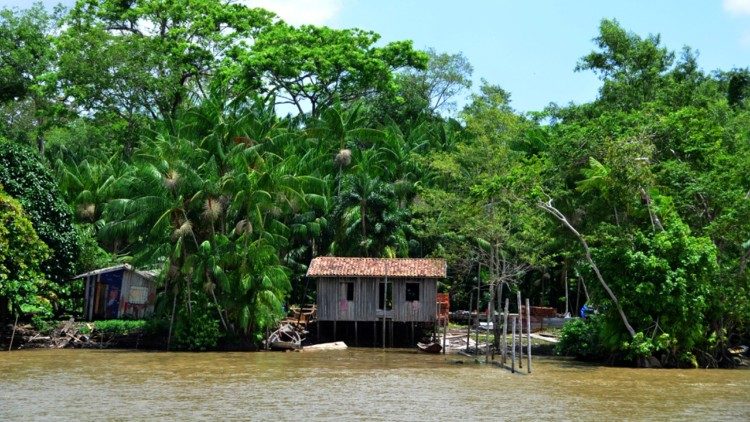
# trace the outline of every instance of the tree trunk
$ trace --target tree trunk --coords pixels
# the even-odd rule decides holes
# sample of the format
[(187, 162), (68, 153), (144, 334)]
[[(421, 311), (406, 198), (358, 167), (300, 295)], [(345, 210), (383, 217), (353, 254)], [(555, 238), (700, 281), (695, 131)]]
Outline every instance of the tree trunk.
[(539, 207), (551, 214), (566, 226), (578, 239), (584, 248), (586, 259), (593, 269), (598, 280), (609, 296), (615, 305), (626, 329), (633, 338), (635, 336), (635, 332), (628, 320), (617, 298), (609, 286), (604, 280), (597, 266), (592, 258), (588, 244), (581, 234), (575, 229), (563, 214), (552, 205), (552, 201), (551, 199), (546, 203), (539, 202)]

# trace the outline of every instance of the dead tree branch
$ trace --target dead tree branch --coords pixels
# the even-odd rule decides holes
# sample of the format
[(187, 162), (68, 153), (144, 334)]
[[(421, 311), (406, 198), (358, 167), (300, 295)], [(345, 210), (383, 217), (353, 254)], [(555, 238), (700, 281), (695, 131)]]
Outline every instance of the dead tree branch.
[(588, 262), (591, 266), (598, 280), (609, 296), (615, 305), (625, 326), (631, 337), (635, 337), (635, 331), (629, 323), (627, 318), (617, 298), (609, 286), (604, 280), (597, 266), (592, 258), (588, 244), (582, 235), (577, 231), (560, 211), (552, 205), (552, 199), (550, 198), (546, 203), (540, 201), (538, 204), (539, 207), (553, 216), (566, 226), (578, 239), (581, 243), (584, 249), (586, 258)]

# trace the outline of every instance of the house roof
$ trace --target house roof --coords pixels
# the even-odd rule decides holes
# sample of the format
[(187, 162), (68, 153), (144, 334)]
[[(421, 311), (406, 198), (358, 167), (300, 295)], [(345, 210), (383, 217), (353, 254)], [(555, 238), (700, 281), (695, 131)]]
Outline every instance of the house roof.
[(312, 260), (307, 273), (307, 277), (385, 277), (404, 278), (408, 277), (427, 278), (446, 278), (446, 262), (440, 259), (392, 258), (363, 258), (341, 257), (317, 257)]
[(103, 268), (95, 270), (85, 273), (74, 276), (73, 279), (75, 279), (98, 275), (112, 272), (122, 270), (131, 271), (139, 274), (145, 278), (150, 280), (154, 279), (156, 275), (156, 271), (145, 271), (137, 270), (129, 264), (122, 264), (114, 266)]

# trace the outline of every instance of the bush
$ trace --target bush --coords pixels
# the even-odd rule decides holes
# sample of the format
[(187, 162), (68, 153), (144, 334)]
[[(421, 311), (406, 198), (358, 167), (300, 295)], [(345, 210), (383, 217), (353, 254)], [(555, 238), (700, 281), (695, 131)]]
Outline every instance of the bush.
[(560, 340), (556, 345), (555, 349), (555, 353), (559, 355), (574, 356), (580, 359), (588, 360), (598, 358), (603, 355), (603, 351), (601, 347), (600, 332), (601, 325), (599, 321), (600, 317), (595, 315), (585, 319), (577, 318), (567, 322), (562, 329)]
[(188, 315), (187, 309), (181, 307), (174, 328), (174, 340), (178, 348), (196, 351), (204, 351), (215, 347), (222, 336), (218, 319), (209, 314), (212, 310), (194, 305), (192, 311), (192, 315)]
[(95, 330), (108, 334), (115, 335), (126, 335), (138, 332), (142, 332), (148, 324), (148, 320), (121, 320), (115, 319), (113, 320), (103, 320), (94, 322), (94, 326)]
[(59, 297), (69, 296), (68, 280), (74, 275), (80, 252), (78, 234), (73, 225), (72, 214), (59, 192), (55, 182), (37, 154), (26, 146), (11, 143), (0, 138), (0, 183), (8, 194), (17, 200), (26, 213), (39, 239), (49, 247), (52, 252), (48, 259), (44, 260), (41, 267), (50, 283), (43, 294), (56, 303)]
[(50, 255), (49, 248), (38, 237), (20, 203), (5, 193), (0, 184), (0, 320), (12, 313), (30, 313), (48, 316), (51, 309), (49, 301), (39, 295), (39, 290), (43, 290), (48, 282), (41, 268), (42, 264)]

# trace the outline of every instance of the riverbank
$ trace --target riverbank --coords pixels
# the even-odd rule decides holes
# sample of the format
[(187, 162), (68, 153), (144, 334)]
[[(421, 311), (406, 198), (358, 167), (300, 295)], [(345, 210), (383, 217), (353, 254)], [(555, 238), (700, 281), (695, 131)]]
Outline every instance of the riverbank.
[(49, 349), (63, 349), (67, 348), (86, 349), (129, 349), (162, 350), (166, 349), (166, 338), (159, 334), (147, 332), (138, 324), (128, 324), (128, 320), (118, 324), (106, 324), (102, 327), (93, 322), (79, 322), (72, 319), (54, 322), (44, 329), (40, 329), (30, 324), (19, 323), (14, 329), (14, 324), (8, 324), (0, 327), (0, 350)]

